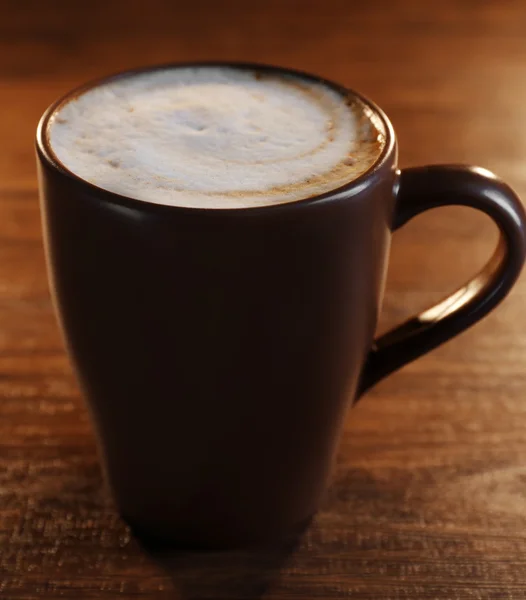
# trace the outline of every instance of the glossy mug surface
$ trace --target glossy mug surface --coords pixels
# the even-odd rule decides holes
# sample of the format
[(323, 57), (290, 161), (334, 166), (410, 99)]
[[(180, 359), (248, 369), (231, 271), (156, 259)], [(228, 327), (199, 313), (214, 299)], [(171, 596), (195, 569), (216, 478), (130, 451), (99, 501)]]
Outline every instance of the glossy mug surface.
[[(526, 253), (525, 218), (521, 203), (511, 189), (485, 169), (447, 164), (398, 171), (395, 133), (387, 117), (377, 106), (355, 93), (315, 76), (263, 65), (219, 64), (240, 79), (257, 72), (258, 82), (292, 80), (364, 108), (383, 137), (375, 155), (361, 172), (354, 170), (352, 160), (327, 187), (289, 186), (275, 169), (271, 186), (260, 167), (255, 180), (237, 163), (233, 179), (219, 175), (220, 185), (243, 184), (242, 203), (225, 204), (225, 194), (214, 204), (185, 203), (184, 190), (174, 206), (165, 187), (158, 193), (150, 186), (144, 194), (104, 165), (117, 189), (105, 180), (88, 180), (59, 148), (72, 140), (53, 138), (53, 121), (65, 117), (61, 109), (89, 93), (134, 77), (155, 77), (165, 72), (217, 70), (218, 65), (182, 65), (147, 69), (105, 79), (75, 91), (49, 108), (38, 125), (37, 148), (43, 225), (51, 289), (67, 347), (91, 413), (106, 475), (121, 512), (138, 533), (189, 546), (226, 547), (268, 540), (295, 530), (315, 512), (326, 489), (345, 414), (356, 399), (378, 380), (454, 336), (484, 316), (505, 297), (521, 271)], [(486, 268), (452, 296), (375, 340), (392, 232), (424, 209), (451, 204), (471, 206), (490, 215), (501, 230), (501, 243)], [(195, 143), (184, 185), (209, 193), (211, 179), (204, 165), (200, 176)], [(261, 202), (261, 186), (293, 193)], [(104, 158), (104, 150), (87, 130), (88, 146)], [(195, 123), (186, 112), (170, 131), (180, 141), (180, 121)], [(345, 138), (336, 136), (347, 154)], [(225, 135), (246, 135), (238, 129)], [(146, 150), (140, 143), (133, 152)]]

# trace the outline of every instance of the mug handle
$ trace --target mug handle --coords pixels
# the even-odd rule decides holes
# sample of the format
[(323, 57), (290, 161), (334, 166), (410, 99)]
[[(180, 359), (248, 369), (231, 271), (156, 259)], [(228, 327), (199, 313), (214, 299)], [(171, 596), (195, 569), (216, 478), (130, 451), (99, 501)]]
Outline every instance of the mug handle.
[(500, 231), (499, 243), (490, 261), (474, 278), (442, 301), (377, 338), (366, 360), (358, 390), (358, 397), (384, 377), (457, 335), (481, 319), (500, 303), (508, 293), (519, 276), (526, 257), (526, 215), (520, 200), (511, 188), (487, 170), (475, 167), (451, 165), (436, 165), (406, 169), (401, 172), (398, 187), (393, 232), (415, 216), (431, 208), (449, 205), (467, 206), (480, 210), (493, 219)]

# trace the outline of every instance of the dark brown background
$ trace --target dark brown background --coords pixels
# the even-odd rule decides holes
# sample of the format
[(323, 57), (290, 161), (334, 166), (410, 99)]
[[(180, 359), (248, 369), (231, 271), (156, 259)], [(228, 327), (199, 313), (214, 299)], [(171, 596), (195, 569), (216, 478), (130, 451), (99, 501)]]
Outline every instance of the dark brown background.
[[(41, 242), (33, 148), (34, 131), (40, 114), (54, 98), (89, 78), (128, 67), (164, 61), (214, 58), (256, 60), (311, 70), (355, 88), (375, 99), (390, 115), (399, 134), (402, 166), (441, 161), (475, 162), (497, 171), (526, 198), (526, 4), (521, 0), (372, 1), (314, 0), (147, 2), (0, 2), (0, 598), (52, 598), (248, 598), (503, 599), (526, 598), (526, 323), (522, 317), (526, 286), (524, 277), (507, 302), (479, 326), (382, 383), (349, 415), (333, 486), (316, 521), (297, 546), (213, 555), (168, 555), (142, 548), (118, 517), (104, 491), (89, 422), (59, 337), (48, 295)], [(396, 235), (385, 303), (383, 328), (431, 302), (460, 282), (489, 256), (497, 235), (486, 219), (466, 209), (440, 209), (421, 217)]]

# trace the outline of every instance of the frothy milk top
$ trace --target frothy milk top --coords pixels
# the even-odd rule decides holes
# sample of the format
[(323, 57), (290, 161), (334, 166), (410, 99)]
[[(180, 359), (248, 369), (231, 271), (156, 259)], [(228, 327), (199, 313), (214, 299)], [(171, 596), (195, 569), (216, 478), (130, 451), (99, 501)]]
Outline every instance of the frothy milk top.
[(209, 208), (244, 207), (288, 202), (320, 194), (336, 188), (357, 177), (375, 162), (382, 149), (383, 139), (368, 108), (357, 101), (352, 101), (328, 86), (300, 77), (224, 67), (185, 67), (134, 74), (108, 81), (79, 95), (61, 106), (49, 121), (47, 133), (53, 153), (72, 172), (101, 188), (141, 200), (162, 204)]

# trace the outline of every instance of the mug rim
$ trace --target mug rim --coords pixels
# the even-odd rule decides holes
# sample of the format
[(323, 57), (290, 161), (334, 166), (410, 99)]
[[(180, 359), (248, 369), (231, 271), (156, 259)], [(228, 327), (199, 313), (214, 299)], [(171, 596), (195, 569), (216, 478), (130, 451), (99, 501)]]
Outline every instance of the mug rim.
[[(360, 93), (329, 79), (303, 70), (256, 62), (234, 61), (220, 61), (171, 62), (137, 67), (117, 72), (90, 80), (63, 94), (46, 109), (39, 121), (36, 132), (36, 145), (37, 153), (42, 161), (74, 184), (82, 187), (109, 202), (130, 208), (139, 208), (143, 211), (148, 210), (174, 211), (192, 213), (242, 214), (259, 212), (280, 211), (321, 204), (344, 197), (354, 196), (371, 185), (376, 175), (388, 161), (395, 151), (396, 139), (393, 126), (384, 111), (374, 102)], [(354, 96), (378, 116), (385, 130), (385, 143), (380, 153), (370, 167), (354, 179), (326, 192), (290, 201), (273, 204), (237, 207), (200, 207), (163, 204), (132, 197), (108, 190), (88, 181), (67, 167), (57, 156), (52, 149), (47, 132), (49, 121), (61, 106), (90, 90), (104, 84), (136, 75), (165, 70), (172, 70), (182, 68), (200, 68), (220, 67), (244, 70), (254, 70), (285, 75), (293, 75), (328, 87), (345, 96)]]

